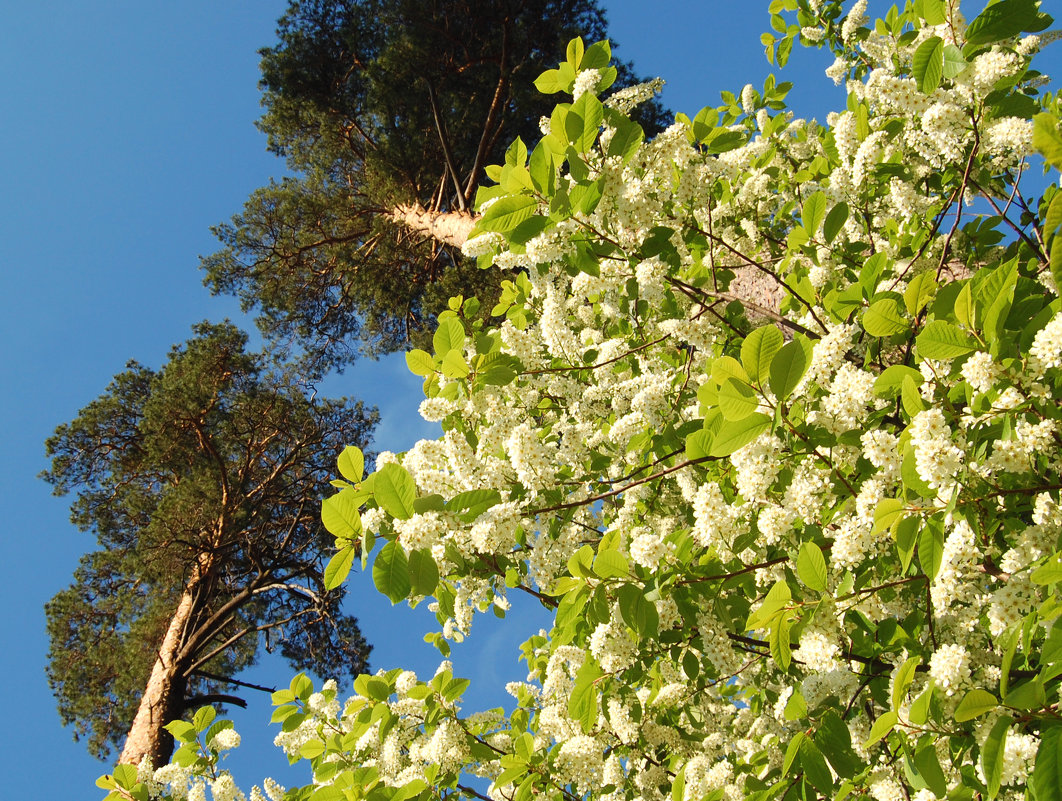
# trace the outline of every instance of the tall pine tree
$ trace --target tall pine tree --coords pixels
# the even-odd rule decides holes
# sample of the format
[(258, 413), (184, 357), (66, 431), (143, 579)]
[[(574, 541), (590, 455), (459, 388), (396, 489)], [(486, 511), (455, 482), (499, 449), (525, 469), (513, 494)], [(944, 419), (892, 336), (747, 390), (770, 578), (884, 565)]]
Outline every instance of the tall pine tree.
[[(530, 144), (540, 138), (539, 119), (553, 108), (553, 100), (538, 93), (532, 82), (555, 63), (569, 40), (578, 35), (591, 41), (606, 38), (605, 16), (595, 0), (293, 0), (278, 26), (278, 45), (262, 50), (263, 129), (273, 152), (285, 158), (292, 175), (255, 191), (233, 221), (214, 229), (224, 248), (203, 261), (211, 291), (237, 294), (246, 309), (258, 307), (260, 328), (274, 342), (295, 343), (323, 367), (344, 365), (360, 351), (374, 355), (418, 340), (452, 294), (478, 295), (490, 310), (499, 276), (478, 271), (454, 243), (424, 225), (440, 215), (468, 213), (487, 164), (500, 163), (504, 149), (517, 135)], [(660, 106), (648, 104), (640, 119), (650, 135), (664, 120)], [(627, 66), (621, 64), (616, 87), (636, 82)]]
[(173, 742), (163, 726), (191, 707), (210, 701), (242, 703), (227, 690), (242, 684), (234, 675), (254, 662), (261, 648), (278, 649), (294, 667), (332, 676), (362, 672), (369, 650), (353, 618), (340, 610), (342, 590), (325, 591), (321, 577), (330, 542), (320, 523), (319, 505), (340, 449), (347, 443), (365, 444), (377, 413), (353, 402), (313, 399), (292, 373), (272, 369), (264, 356), (246, 351), (246, 336), (230, 324), (200, 324), (191, 340), (171, 351), (168, 362), (157, 371), (131, 361), (102, 394), (47, 440), (51, 466), (43, 475), (59, 494), (73, 493), (72, 521), (95, 536), (99, 547), (82, 558), (70, 587), (58, 593), (46, 607), (51, 646), (47, 671), (63, 719), (100, 759), (125, 739), (120, 761), (135, 764), (146, 754), (156, 766), (167, 761)]

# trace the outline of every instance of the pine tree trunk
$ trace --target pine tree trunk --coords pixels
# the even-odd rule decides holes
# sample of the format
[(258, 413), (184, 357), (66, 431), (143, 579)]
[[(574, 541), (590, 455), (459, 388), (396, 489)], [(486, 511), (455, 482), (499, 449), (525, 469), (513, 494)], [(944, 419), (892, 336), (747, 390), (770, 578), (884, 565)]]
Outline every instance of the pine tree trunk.
[(187, 680), (182, 674), (184, 667), (178, 657), (197, 610), (203, 576), (208, 572), (205, 558), (201, 558), (181, 595), (162, 641), (157, 650), (157, 657), (142, 696), (138, 710), (124, 744), (118, 763), (137, 765), (146, 754), (156, 768), (168, 763), (173, 750), (174, 741), (172, 735), (163, 726), (182, 716)]
[(413, 205), (403, 204), (394, 208), (390, 215), (391, 219), (427, 237), (448, 245), (461, 247), (467, 239), (468, 235), (478, 218), (470, 213), (458, 211), (448, 212), (431, 211), (418, 204)]

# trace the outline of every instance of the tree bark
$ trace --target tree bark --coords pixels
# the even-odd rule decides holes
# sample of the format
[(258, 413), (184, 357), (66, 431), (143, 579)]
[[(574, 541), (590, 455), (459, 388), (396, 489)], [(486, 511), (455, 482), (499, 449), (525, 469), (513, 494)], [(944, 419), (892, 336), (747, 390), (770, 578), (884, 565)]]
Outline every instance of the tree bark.
[(163, 726), (182, 717), (188, 680), (183, 674), (184, 665), (179, 658), (186, 635), (194, 626), (204, 583), (209, 573), (210, 559), (202, 555), (198, 560), (179, 600), (162, 641), (157, 650), (157, 657), (140, 701), (139, 707), (124, 744), (118, 763), (138, 765), (146, 754), (156, 769), (167, 763), (173, 751), (174, 741), (172, 736)]
[(462, 211), (448, 212), (430, 211), (418, 203), (397, 205), (390, 214), (391, 219), (413, 231), (445, 244), (461, 247), (467, 239), (468, 235), (479, 217)]

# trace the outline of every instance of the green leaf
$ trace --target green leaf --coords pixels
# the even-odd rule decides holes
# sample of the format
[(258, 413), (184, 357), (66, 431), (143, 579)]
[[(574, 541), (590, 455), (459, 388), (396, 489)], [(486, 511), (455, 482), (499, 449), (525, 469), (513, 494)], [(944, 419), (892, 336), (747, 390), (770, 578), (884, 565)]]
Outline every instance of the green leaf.
[(840, 777), (850, 778), (863, 770), (863, 762), (852, 748), (850, 731), (838, 713), (828, 709), (821, 717), (818, 730), (813, 735), (815, 743)]
[(915, 275), (908, 284), (904, 292), (904, 299), (906, 308), (909, 314), (913, 316), (918, 314), (929, 302), (935, 294), (937, 286), (933, 272), (926, 271)]
[(973, 295), (971, 285), (968, 280), (962, 287), (955, 299), (953, 309), (953, 313), (957, 321), (964, 327), (968, 329), (974, 328), (974, 310)]
[(510, 355), (499, 353), (490, 353), (485, 356), (477, 368), (477, 374), (485, 384), (497, 386), (505, 386), (511, 383), (518, 375), (519, 362)]
[(967, 68), (968, 64), (963, 55), (961, 50), (953, 44), (947, 44), (944, 46), (943, 59), (943, 77), (950, 80), (958, 76)]
[(626, 578), (629, 574), (629, 566), (626, 558), (619, 551), (610, 549), (601, 551), (594, 560), (592, 570), (601, 579), (615, 578)]
[(798, 578), (808, 587), (818, 592), (825, 592), (827, 588), (828, 572), (826, 563), (820, 548), (812, 542), (804, 542), (799, 550), (796, 562)]
[(711, 377), (716, 383), (721, 384), (730, 376), (746, 383), (750, 381), (748, 374), (738, 361), (732, 357), (728, 356), (722, 356), (712, 361), (711, 368)]
[(801, 693), (799, 688), (795, 688), (788, 701), (783, 712), (785, 719), (789, 721), (793, 721), (802, 719), (808, 715), (808, 708), (806, 700)]
[(931, 94), (940, 84), (943, 76), (944, 60), (944, 41), (939, 37), (933, 36), (922, 43), (914, 53), (912, 67), (912, 74), (920, 91), (924, 94)]
[(340, 585), (347, 577), (352, 567), (355, 551), (353, 545), (347, 545), (331, 557), (324, 571), (324, 585), (326, 590), (330, 590)]
[(635, 153), (640, 146), (644, 138), (644, 131), (640, 125), (623, 117), (617, 117), (614, 126), (616, 130), (609, 143), (606, 155), (610, 157), (618, 157), (621, 162), (625, 164)]
[(826, 798), (832, 797), (833, 780), (832, 775), (821, 752), (812, 739), (805, 737), (800, 744), (799, 756), (804, 775), (813, 786)]
[(787, 776), (792, 775), (792, 767), (796, 764), (796, 760), (800, 752), (800, 747), (806, 736), (803, 732), (797, 732), (791, 739), (783, 760), (782, 771), (782, 775)]
[(598, 707), (596, 681), (604, 674), (593, 658), (588, 657), (577, 672), (573, 688), (568, 698), (567, 706), (569, 717), (579, 722), (584, 732), (591, 732), (596, 721), (598, 714)]
[(437, 564), (429, 549), (417, 549), (410, 552), (408, 556), (408, 570), (412, 594), (420, 596), (432, 596), (439, 583), (439, 572)]
[(720, 387), (717, 396), (718, 407), (725, 419), (732, 421), (742, 420), (755, 412), (759, 405), (759, 400), (754, 391), (747, 384), (729, 377)]
[[(137, 766), (124, 764), (115, 766), (113, 773), (114, 779), (119, 786), (127, 790), (133, 788), (137, 782), (137, 777), (138, 773)], [(169, 725), (165, 726), (169, 730)]]
[(610, 44), (606, 39), (595, 43), (586, 49), (578, 65), (578, 70), (599, 69), (603, 69), (608, 66), (611, 60), (611, 49)]
[[(197, 732), (204, 732), (216, 718), (216, 710), (210, 706), (205, 706), (198, 709), (193, 717), (192, 724)], [(207, 738), (208, 743), (210, 738)]]
[(823, 227), (823, 235), (827, 244), (832, 243), (848, 219), (850, 211), (848, 206), (845, 202), (840, 202), (833, 207), (827, 215)]
[(887, 498), (880, 501), (875, 510), (874, 522), (872, 532), (875, 535), (884, 530), (890, 529), (895, 524), (906, 514), (905, 502), (898, 499)]
[(813, 194), (805, 200), (802, 211), (802, 225), (810, 237), (814, 238), (822, 221), (825, 214), (827, 202), (826, 195), (820, 191)]
[(799, 384), (811, 363), (811, 352), (810, 343), (805, 339), (798, 338), (784, 345), (775, 355), (772, 359), (769, 372), (769, 386), (779, 400), (784, 400), (789, 397)]
[(932, 580), (936, 576), (942, 562), (944, 541), (943, 533), (938, 526), (927, 525), (922, 531), (919, 539), (918, 552), (918, 559), (926, 576)]
[(901, 565), (905, 574), (911, 563), (918, 539), (918, 535), (920, 528), (920, 519), (916, 516), (910, 516), (902, 519), (892, 526), (893, 537), (897, 548), (897, 553), (901, 559)]
[(863, 328), (872, 336), (885, 337), (907, 330), (909, 324), (903, 312), (903, 305), (899, 299), (894, 297), (885, 297), (873, 302), (865, 312), (862, 319)]
[(590, 150), (597, 138), (604, 115), (603, 104), (591, 93), (587, 92), (582, 95), (572, 104), (565, 121), (565, 131), (569, 142), (578, 153), (585, 153)]
[(1013, 720), (1008, 716), (1002, 716), (996, 722), (992, 728), (981, 749), (981, 763), (988, 791), (988, 799), (994, 799), (999, 793), (1005, 756), (1005, 746), (1007, 731)]
[(1042, 708), (1046, 702), (1045, 690), (1040, 676), (1036, 676), (1031, 679), (1011, 689), (1003, 699), (1003, 704), (1009, 707), (1024, 710), (1037, 710)]
[(623, 584), (617, 589), (618, 603), (621, 616), (626, 624), (642, 637), (652, 637), (656, 636), (659, 624), (659, 616), (654, 604), (645, 598), (642, 589), (632, 584)]
[(404, 599), (410, 594), (411, 586), (407, 557), (401, 546), (396, 541), (391, 541), (384, 546), (374, 561), (372, 573), (375, 587), (395, 604)]
[(702, 459), (708, 456), (712, 444), (713, 434), (711, 431), (700, 429), (689, 434), (685, 441), (686, 458), (690, 460)]
[(481, 489), (461, 492), (445, 503), (446, 510), (457, 513), (474, 512), (478, 515), (500, 502), (501, 497), (497, 489)]
[(514, 230), (518, 225), (534, 215), (538, 206), (537, 199), (529, 195), (508, 195), (502, 197), (490, 205), (475, 225), (474, 233), (496, 232), (503, 234), (507, 234)]
[(551, 69), (545, 71), (535, 79), (534, 84), (540, 93), (545, 94), (552, 94), (565, 91), (567, 90), (567, 85), (559, 69)]
[(321, 520), (327, 531), (340, 539), (357, 539), (362, 529), (361, 517), (358, 510), (363, 496), (358, 493), (353, 489), (348, 487), (323, 501), (321, 507)]
[(792, 659), (789, 633), (792, 626), (792, 618), (786, 613), (775, 617), (771, 622), (768, 639), (772, 657), (783, 671), (788, 671)]
[(445, 377), (453, 379), (462, 379), (467, 377), (470, 373), (470, 368), (459, 349), (454, 349), (447, 352), (442, 360), (441, 371)]
[(911, 375), (906, 375), (901, 379), (900, 390), (900, 394), (904, 410), (909, 416), (913, 417), (920, 412), (925, 410), (925, 406), (922, 397), (918, 389), (919, 384), (923, 381), (920, 374), (917, 379)]
[(967, 47), (988, 44), (1004, 40), (1023, 32), (1036, 32), (1042, 30), (1050, 24), (1050, 17), (1040, 13), (1035, 0), (1003, 0), (989, 6), (969, 24), (966, 33), (966, 43)]
[(460, 320), (455, 317), (448, 317), (441, 321), (438, 328), (433, 336), (433, 346), (437, 356), (443, 357), (452, 350), (462, 350), (465, 340), (465, 332), (464, 327)]
[(963, 697), (955, 711), (955, 721), (960, 722), (965, 722), (976, 718), (998, 707), (998, 701), (994, 695), (982, 689), (977, 688), (970, 691)]
[(948, 789), (947, 780), (942, 770), (936, 752), (936, 748), (931, 741), (916, 752), (913, 760), (920, 776), (932, 792), (939, 798), (946, 798)]
[(891, 700), (893, 710), (898, 710), (902, 703), (913, 680), (917, 667), (921, 661), (919, 657), (910, 657), (900, 667), (896, 672), (893, 685)]
[(584, 545), (571, 555), (567, 561), (567, 566), (571, 575), (580, 578), (586, 578), (592, 575), (592, 569), (594, 554), (591, 545)]
[(888, 398), (896, 397), (900, 393), (905, 378), (909, 377), (917, 387), (924, 379), (919, 371), (906, 365), (896, 364), (888, 367), (878, 376), (873, 386), (873, 393), (879, 397)]
[(424, 377), (431, 375), (435, 372), (435, 364), (433, 358), (425, 351), (418, 349), (413, 349), (405, 354), (406, 363), (408, 368), (413, 374)]
[(764, 432), (770, 429), (772, 422), (772, 418), (760, 413), (756, 413), (738, 421), (724, 421), (712, 439), (709, 451), (709, 456), (720, 457), (728, 456), (751, 442)]
[[(174, 720), (164, 725), (164, 727), (178, 742), (185, 743), (195, 742), (197, 733), (193, 724), (183, 720)], [(115, 777), (121, 782), (116, 771)]]
[(405, 468), (394, 462), (389, 462), (374, 474), (373, 492), (375, 500), (383, 510), (393, 517), (399, 519), (410, 519), (414, 513), (413, 503), (416, 496), (416, 490), (413, 478)]
[(883, 713), (877, 718), (872, 726), (868, 737), (864, 744), (864, 748), (868, 748), (879, 741), (889, 733), (898, 721), (898, 717), (895, 711), (890, 710)]
[(1062, 795), (1062, 727), (1053, 725), (1042, 728), (1041, 738), (1029, 784), (1036, 801), (1060, 801)]
[(919, 354), (923, 358), (949, 360), (969, 354), (977, 349), (977, 345), (967, 334), (957, 327), (947, 322), (938, 320), (928, 324), (918, 336), (916, 342)]
[(1043, 564), (1035, 570), (1033, 572), (1030, 577), (1033, 582), (1039, 585), (1050, 585), (1062, 581), (1062, 553), (1056, 552)]
[(784, 342), (784, 338), (779, 330), (773, 326), (768, 325), (755, 329), (746, 337), (741, 346), (741, 362), (745, 370), (757, 384), (762, 384), (768, 377), (771, 363), (775, 355), (781, 348)]
[(779, 580), (773, 585), (764, 598), (759, 607), (751, 612), (746, 623), (745, 628), (749, 630), (755, 630), (760, 629), (778, 613), (788, 607), (792, 600), (792, 592), (785, 580)]
[(355, 483), (361, 482), (364, 476), (364, 457), (362, 451), (355, 446), (346, 446), (337, 459), (337, 466), (341, 475), (349, 481)]
[(946, 9), (943, 0), (915, 0), (915, 10), (928, 25), (939, 25), (947, 22)]
[(935, 688), (931, 679), (925, 689), (912, 704), (908, 714), (908, 718), (910, 722), (918, 726), (924, 725), (928, 719), (929, 711)]

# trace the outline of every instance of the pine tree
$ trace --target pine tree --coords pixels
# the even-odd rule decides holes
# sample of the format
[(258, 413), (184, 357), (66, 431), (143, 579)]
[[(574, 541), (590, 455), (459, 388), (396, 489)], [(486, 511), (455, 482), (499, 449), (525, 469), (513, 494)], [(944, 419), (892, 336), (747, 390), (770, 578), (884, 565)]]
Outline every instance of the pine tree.
[(262, 355), (246, 351), (246, 335), (230, 324), (203, 324), (186, 344), (172, 349), (167, 363), (157, 371), (133, 362), (71, 422), (60, 426), (46, 444), (52, 467), (42, 475), (60, 494), (73, 493), (72, 522), (96, 536), (99, 547), (82, 558), (71, 586), (57, 594), (46, 607), (51, 645), (47, 672), (62, 717), (101, 759), (126, 738), (120, 761), (136, 764), (146, 753), (157, 766), (167, 761), (173, 742), (163, 726), (192, 707), (211, 701), (245, 703), (224, 691), (227, 685), (248, 686), (234, 676), (255, 661), (261, 647), (279, 650), (294, 667), (329, 675), (356, 674), (365, 669), (369, 649), (354, 618), (340, 611), (341, 590), (325, 592), (321, 572), (329, 549), (317, 507), (339, 448), (348, 443), (365, 443), (377, 414), (357, 403), (312, 398), (291, 371), (274, 370)]
[[(482, 273), (459, 253), (459, 239), (426, 230), (426, 224), (446, 214), (462, 217), (470, 211), (486, 165), (501, 161), (503, 148), (517, 136), (530, 143), (540, 138), (539, 122), (554, 103), (536, 91), (532, 81), (555, 63), (572, 37), (606, 38), (606, 19), (596, 0), (294, 0), (278, 26), (278, 45), (262, 50), (263, 129), (273, 152), (285, 158), (292, 174), (254, 192), (239, 215), (214, 230), (224, 247), (203, 262), (211, 291), (238, 294), (246, 310), (257, 306), (261, 330), (275, 342), (296, 343), (323, 366), (342, 366), (361, 352), (376, 355), (418, 341), (451, 295), (478, 296), (488, 311), (497, 292), (498, 275)], [(640, 117), (649, 134), (661, 128), (663, 112), (651, 103)], [(617, 87), (636, 82), (628, 65), (619, 64)]]

